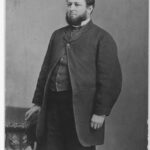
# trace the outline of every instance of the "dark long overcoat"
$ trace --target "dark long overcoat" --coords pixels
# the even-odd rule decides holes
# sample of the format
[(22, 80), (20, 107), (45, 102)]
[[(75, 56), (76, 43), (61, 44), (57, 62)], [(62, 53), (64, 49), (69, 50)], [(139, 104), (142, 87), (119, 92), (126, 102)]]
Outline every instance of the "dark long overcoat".
[(73, 108), (75, 120), (75, 124), (78, 137), (81, 144), (85, 146), (96, 145), (100, 145), (104, 143), (104, 130), (105, 122), (100, 129), (96, 130), (90, 128), (90, 124), (91, 116), (94, 113), (100, 115), (104, 114), (108, 116), (121, 91), (121, 87), (122, 79), (120, 65), (118, 59), (117, 52), (117, 48), (115, 43), (111, 35), (90, 21), (83, 31), (81, 35), (70, 41), (65, 31), (69, 30), (69, 26), (60, 29), (55, 31), (52, 35), (48, 48), (39, 76), (35, 92), (33, 99), (33, 103), (41, 106), (41, 111), (39, 115), (36, 132), (37, 138), (39, 142), (41, 142), (45, 134), (46, 109), (47, 103), (47, 97), (49, 90), (49, 79), (52, 71), (55, 66), (60, 58), (63, 54), (63, 49), (66, 49), (68, 58), (68, 65), (72, 88), (72, 93)]

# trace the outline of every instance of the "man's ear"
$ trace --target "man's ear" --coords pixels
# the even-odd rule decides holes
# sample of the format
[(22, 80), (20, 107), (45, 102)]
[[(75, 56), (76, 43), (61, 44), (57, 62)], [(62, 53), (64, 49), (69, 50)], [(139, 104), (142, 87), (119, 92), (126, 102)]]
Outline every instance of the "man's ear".
[(88, 14), (91, 14), (93, 12), (93, 8), (94, 9), (92, 5), (87, 7)]

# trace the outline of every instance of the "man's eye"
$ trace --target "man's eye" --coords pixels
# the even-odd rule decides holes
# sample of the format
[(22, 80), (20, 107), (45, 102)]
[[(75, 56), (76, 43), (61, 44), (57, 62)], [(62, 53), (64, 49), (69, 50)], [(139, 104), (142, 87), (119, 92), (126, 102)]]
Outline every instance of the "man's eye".
[(79, 3), (75, 3), (75, 7), (76, 5), (77, 7), (81, 5)]
[(67, 5), (69, 8), (72, 4), (71, 3), (67, 3)]
[[(75, 7), (78, 7), (82, 5), (78, 3), (74, 3)], [(67, 3), (67, 7), (70, 7), (74, 4), (71, 3)]]

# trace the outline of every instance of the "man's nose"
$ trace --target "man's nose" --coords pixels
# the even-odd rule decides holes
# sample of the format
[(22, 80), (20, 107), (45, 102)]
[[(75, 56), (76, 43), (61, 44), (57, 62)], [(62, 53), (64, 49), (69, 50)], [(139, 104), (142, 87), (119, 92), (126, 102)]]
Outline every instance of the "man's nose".
[(76, 9), (75, 5), (73, 3), (70, 7), (70, 9), (71, 11)]

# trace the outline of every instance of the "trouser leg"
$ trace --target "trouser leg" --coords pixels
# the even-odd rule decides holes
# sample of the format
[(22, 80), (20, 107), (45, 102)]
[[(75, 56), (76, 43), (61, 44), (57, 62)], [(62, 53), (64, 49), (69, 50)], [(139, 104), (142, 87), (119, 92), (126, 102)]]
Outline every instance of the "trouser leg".
[(62, 132), (62, 128), (60, 120), (59, 109), (58, 105), (56, 103), (52, 103), (48, 111), (47, 112), (47, 132), (48, 130), (47, 135), (46, 150), (65, 150), (64, 145), (64, 138)]

